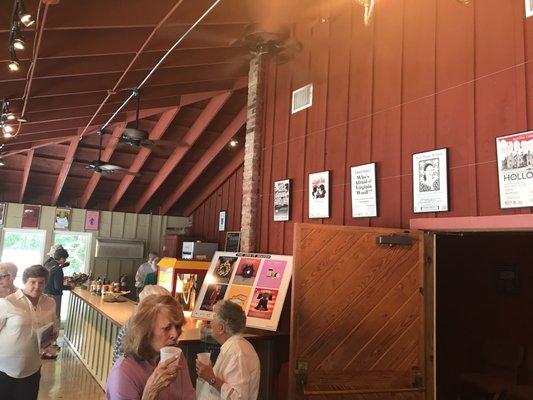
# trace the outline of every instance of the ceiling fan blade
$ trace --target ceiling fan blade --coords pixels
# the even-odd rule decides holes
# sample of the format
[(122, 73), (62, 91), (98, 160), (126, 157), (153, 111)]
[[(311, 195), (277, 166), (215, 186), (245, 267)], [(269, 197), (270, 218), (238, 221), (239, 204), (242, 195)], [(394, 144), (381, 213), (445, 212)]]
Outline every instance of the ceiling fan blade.
[(103, 172), (110, 173), (114, 173), (116, 172), (125, 174), (137, 176), (141, 174), (131, 172), (127, 169), (113, 164), (103, 164), (99, 166), (99, 169)]

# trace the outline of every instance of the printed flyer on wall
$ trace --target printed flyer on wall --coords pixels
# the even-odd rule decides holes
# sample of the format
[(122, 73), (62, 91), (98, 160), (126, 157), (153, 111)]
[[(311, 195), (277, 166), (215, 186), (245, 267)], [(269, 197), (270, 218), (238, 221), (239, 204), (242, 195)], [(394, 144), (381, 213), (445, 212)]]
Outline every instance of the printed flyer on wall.
[(447, 152), (447, 148), (420, 153), (413, 154), (412, 158), (413, 166), (413, 213), (448, 211)]
[(363, 165), (351, 167), (351, 184), (352, 206), (352, 217), (356, 218), (365, 217), (373, 217), (377, 216), (376, 184), (375, 163), (371, 163)]
[(220, 300), (224, 299), (232, 301), (240, 305), (246, 313), (247, 319), (246, 327), (276, 331), (292, 274), (292, 256), (250, 253), (216, 252), (202, 286), (192, 317), (209, 320), (213, 319), (213, 306)]

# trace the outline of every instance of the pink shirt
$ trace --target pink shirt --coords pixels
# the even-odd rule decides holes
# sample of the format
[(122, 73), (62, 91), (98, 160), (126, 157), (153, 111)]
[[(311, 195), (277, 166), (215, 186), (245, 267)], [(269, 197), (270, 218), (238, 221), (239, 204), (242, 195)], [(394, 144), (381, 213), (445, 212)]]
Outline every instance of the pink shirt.
[[(106, 392), (106, 399), (111, 400), (141, 400), (146, 382), (155, 369), (148, 361), (136, 359), (128, 354), (119, 358), (112, 368), (107, 379)], [(161, 391), (158, 400), (195, 400), (195, 392), (191, 382), (187, 366), (183, 357), (180, 358), (180, 367), (176, 379), (166, 388)]]

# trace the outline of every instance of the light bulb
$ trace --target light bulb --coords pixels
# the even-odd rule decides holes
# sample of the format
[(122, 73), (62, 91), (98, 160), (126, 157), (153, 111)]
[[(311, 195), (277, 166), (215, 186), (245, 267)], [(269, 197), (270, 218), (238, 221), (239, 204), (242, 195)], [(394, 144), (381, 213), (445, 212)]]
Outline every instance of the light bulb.
[(18, 61), (14, 60), (11, 60), (8, 65), (10, 71), (15, 72), (19, 70), (20, 69), (20, 65)]
[(18, 38), (13, 41), (13, 47), (18, 50), (24, 50), (25, 46), (25, 42), (20, 38)]

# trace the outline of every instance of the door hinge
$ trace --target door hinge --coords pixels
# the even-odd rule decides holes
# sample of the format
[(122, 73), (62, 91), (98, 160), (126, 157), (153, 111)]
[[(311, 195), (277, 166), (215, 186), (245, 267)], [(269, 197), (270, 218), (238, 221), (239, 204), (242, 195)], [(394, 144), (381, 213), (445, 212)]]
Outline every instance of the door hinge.
[(405, 236), (392, 234), (393, 235), (387, 235), (377, 236), (376, 239), (376, 243), (379, 245), (387, 245), (391, 247), (399, 245), (404, 246), (411, 246), (412, 244), (412, 240), (409, 236)]
[(307, 382), (308, 362), (303, 360), (297, 360), (296, 363), (295, 372), (294, 370), (296, 385), (297, 389), (299, 393), (303, 393)]

